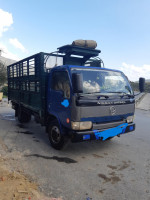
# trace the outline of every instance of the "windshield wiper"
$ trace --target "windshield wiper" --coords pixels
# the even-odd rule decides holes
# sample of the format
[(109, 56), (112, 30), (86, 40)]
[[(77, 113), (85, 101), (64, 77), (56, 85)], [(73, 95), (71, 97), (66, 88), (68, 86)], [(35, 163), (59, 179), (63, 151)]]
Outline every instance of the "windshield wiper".
[(105, 97), (106, 99), (110, 97), (109, 95), (100, 94), (100, 92), (96, 92), (92, 93), (85, 93), (79, 94), (80, 97), (91, 96), (96, 96), (98, 100), (99, 99), (102, 97)]
[(107, 92), (110, 93), (121, 94), (123, 95), (119, 95), (122, 97), (126, 96), (130, 97), (134, 97), (134, 95), (123, 92)]

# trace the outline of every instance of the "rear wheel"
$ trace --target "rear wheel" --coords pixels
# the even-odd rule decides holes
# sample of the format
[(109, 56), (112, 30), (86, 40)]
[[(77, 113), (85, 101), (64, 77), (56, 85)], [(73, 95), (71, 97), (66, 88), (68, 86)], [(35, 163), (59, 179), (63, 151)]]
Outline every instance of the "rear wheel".
[(26, 123), (30, 121), (31, 119), (31, 115), (23, 111), (22, 107), (20, 107), (22, 106), (18, 107), (17, 111), (19, 112), (17, 112), (18, 120), (21, 124), (22, 123)]
[(62, 149), (64, 145), (64, 137), (62, 133), (61, 132), (60, 127), (57, 121), (58, 120), (55, 120), (53, 121), (49, 124), (48, 131), (49, 140), (51, 144), (52, 147), (58, 150)]

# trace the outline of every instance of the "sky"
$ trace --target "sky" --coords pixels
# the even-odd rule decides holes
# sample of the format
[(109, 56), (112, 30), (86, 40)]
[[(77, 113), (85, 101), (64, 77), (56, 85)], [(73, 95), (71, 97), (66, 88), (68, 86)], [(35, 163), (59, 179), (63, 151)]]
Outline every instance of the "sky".
[(86, 39), (95, 40), (98, 44), (97, 49), (101, 50), (100, 58), (103, 60), (106, 68), (118, 69), (124, 72), (131, 81), (137, 81), (141, 77), (145, 77), (146, 79), (150, 79), (150, 0), (56, 0), (28, 0), (24, 1), (16, 0), (0, 0), (0, 47), (3, 51), (2, 56), (17, 60), (19, 60), (39, 52), (53, 52), (59, 47), (67, 44), (71, 44), (73, 40), (80, 39)]

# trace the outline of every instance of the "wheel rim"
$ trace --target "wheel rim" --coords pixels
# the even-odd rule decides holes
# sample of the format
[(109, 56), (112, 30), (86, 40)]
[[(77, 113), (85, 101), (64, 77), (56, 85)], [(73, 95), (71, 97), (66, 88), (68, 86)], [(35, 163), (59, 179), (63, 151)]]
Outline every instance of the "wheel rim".
[(53, 126), (51, 130), (51, 136), (52, 142), (56, 144), (60, 142), (61, 136), (59, 128), (57, 126)]

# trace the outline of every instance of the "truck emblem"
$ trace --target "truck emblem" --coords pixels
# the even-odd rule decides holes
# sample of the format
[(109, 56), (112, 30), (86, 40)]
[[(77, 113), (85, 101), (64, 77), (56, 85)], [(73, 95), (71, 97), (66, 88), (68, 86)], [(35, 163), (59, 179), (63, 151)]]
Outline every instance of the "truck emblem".
[(110, 109), (111, 115), (115, 115), (116, 113), (116, 108), (113, 106), (111, 106)]

